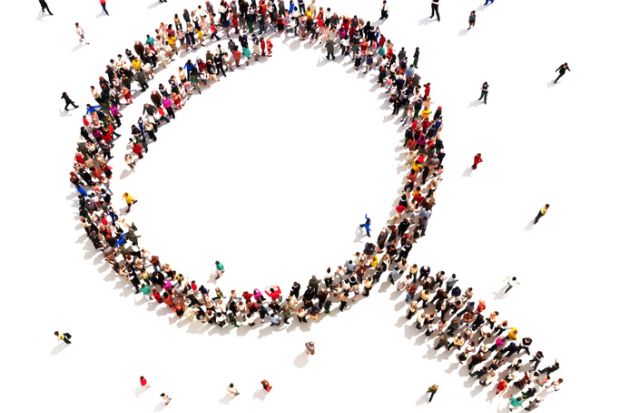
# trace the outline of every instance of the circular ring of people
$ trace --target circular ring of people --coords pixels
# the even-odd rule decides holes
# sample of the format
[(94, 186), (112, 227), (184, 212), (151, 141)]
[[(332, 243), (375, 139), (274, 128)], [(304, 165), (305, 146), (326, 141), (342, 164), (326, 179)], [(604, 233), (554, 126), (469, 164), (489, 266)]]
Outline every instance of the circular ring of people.
[[(435, 199), (434, 194), (442, 178), (444, 146), (440, 136), (443, 120), (441, 105), (432, 110), (431, 83), (422, 84), (417, 69), (420, 52), (417, 48), (411, 59), (402, 47), (399, 52), (378, 26), (355, 16), (344, 16), (313, 4), (287, 8), (270, 1), (241, 1), (237, 3), (222, 1), (216, 11), (209, 1), (190, 12), (186, 9), (169, 24), (160, 23), (155, 32), (111, 60), (91, 91), (97, 105), (87, 105), (70, 179), (78, 194), (80, 224), (96, 249), (100, 251), (116, 273), (132, 285), (136, 293), (167, 307), (180, 319), (186, 318), (215, 329), (269, 324), (269, 328), (279, 328), (292, 322), (301, 324), (322, 319), (337, 309), (343, 311), (369, 294), (381, 282), (391, 284), (395, 290), (394, 297), (405, 296), (406, 320), (412, 320), (429, 340), (437, 340), (436, 350), (454, 351), (458, 360), (485, 386), (496, 380), (497, 395), (516, 388), (520, 393), (511, 397), (510, 403), (538, 406), (550, 385), (559, 386), (561, 379), (551, 382), (551, 374), (560, 368), (557, 361), (542, 369), (537, 369), (544, 356), (540, 350), (530, 354), (531, 337), (524, 337), (495, 311), (487, 312), (484, 299), (474, 299), (473, 288), (461, 288), (457, 274), (448, 275), (442, 270), (432, 276), (430, 267), (407, 262), (412, 246), (425, 234)], [(109, 187), (113, 171), (108, 163), (122, 122), (122, 109), (132, 104), (136, 95), (150, 90), (150, 103), (144, 103), (142, 115), (132, 127), (125, 162), (132, 171), (157, 139), (159, 128), (173, 122), (177, 111), (182, 109), (193, 94), (199, 94), (244, 65), (249, 66), (268, 60), (273, 52), (272, 36), (323, 45), (327, 60), (353, 60), (354, 73), (375, 74), (373, 81), (386, 92), (392, 111), (406, 129), (403, 146), (406, 151), (407, 175), (399, 199), (390, 219), (375, 238), (371, 238), (370, 220), (367, 216), (359, 228), (372, 240), (341, 265), (327, 269), (323, 277), (312, 276), (303, 285), (296, 281), (286, 294), (276, 285), (250, 291), (224, 293), (219, 287), (210, 289), (186, 277), (140, 246), (136, 226), (112, 206), (112, 192)], [(152, 89), (148, 83), (175, 60), (182, 60), (178, 73)], [(130, 193), (123, 193), (127, 214), (137, 201)], [(215, 261), (214, 276), (216, 280), (225, 273), (224, 263)], [(188, 58), (207, 47), (204, 57)], [(532, 358), (524, 362), (521, 352)]]

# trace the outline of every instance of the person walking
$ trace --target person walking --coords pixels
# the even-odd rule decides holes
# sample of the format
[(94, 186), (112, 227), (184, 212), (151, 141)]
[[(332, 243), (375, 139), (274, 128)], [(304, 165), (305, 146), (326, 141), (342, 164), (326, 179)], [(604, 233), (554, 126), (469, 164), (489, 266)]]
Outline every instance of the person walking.
[(160, 396), (162, 399), (165, 405), (167, 406), (170, 402), (172, 400), (170, 396), (165, 393), (161, 393)]
[(306, 353), (309, 355), (314, 355), (315, 353), (315, 346), (313, 341), (310, 341), (305, 343)]
[(473, 164), (471, 168), (475, 170), (476, 169), (477, 169), (478, 164), (482, 163), (483, 161), (480, 153), (477, 153), (474, 157)]
[(433, 384), (427, 389), (426, 393), (430, 393), (430, 396), (428, 400), (429, 403), (432, 402), (434, 396), (437, 392), (439, 387), (437, 384)]
[(515, 286), (519, 284), (519, 283), (516, 276), (514, 276), (505, 279), (506, 285), (506, 289), (504, 290), (504, 294), (506, 294)]
[(475, 26), (476, 20), (476, 13), (474, 9), (470, 14), (469, 17), (469, 21), (468, 19), (469, 25), (468, 30)]
[(537, 224), (540, 219), (544, 216), (545, 216), (550, 206), (549, 204), (545, 204), (545, 206), (540, 209), (537, 215), (534, 220), (534, 224)]
[(437, 15), (437, 19), (438, 23), (440, 21), (439, 6), (439, 0), (432, 0), (431, 8), (432, 12), (430, 19), (432, 19), (435, 15), (436, 14)]
[(136, 199), (132, 197), (129, 193), (126, 192), (123, 194), (123, 198), (127, 205), (126, 213), (129, 213), (132, 205), (136, 203), (137, 201)]
[(215, 273), (215, 278), (216, 280), (220, 278), (224, 273), (225, 272), (225, 268), (223, 264), (219, 261), (216, 260), (215, 263), (216, 268)]
[(61, 96), (61, 100), (62, 98), (65, 102), (65, 106), (63, 110), (68, 111), (69, 105), (72, 105), (74, 109), (79, 107), (79, 105), (76, 105), (72, 99), (70, 98), (66, 92), (63, 92)]
[(271, 384), (265, 379), (264, 378), (261, 382), (261, 384), (263, 388), (266, 392), (270, 392), (272, 388)]
[(107, 5), (106, 0), (99, 0), (101, 6), (104, 13), (109, 16), (109, 12), (107, 10)]
[(479, 98), (478, 101), (484, 99), (484, 104), (487, 104), (487, 100), (489, 85), (486, 81), (482, 84), (481, 89), (481, 93)]
[(485, 5), (493, 4), (495, 0), (485, 0), (485, 1), (484, 5), (487, 6)]
[(560, 73), (559, 74), (553, 83), (556, 84), (560, 78), (564, 76), (567, 71), (570, 71), (570, 69), (568, 65), (568, 63), (564, 63), (555, 71)]
[(389, 17), (388, 12), (387, 0), (383, 0), (383, 3), (381, 9), (381, 13), (380, 20), (384, 20), (388, 18)]
[(359, 225), (359, 226), (360, 229), (364, 228), (367, 236), (369, 237), (371, 236), (370, 231), (371, 231), (370, 227), (371, 223), (371, 219), (365, 213), (365, 221), (364, 223)]
[(236, 387), (235, 387), (234, 383), (230, 383), (226, 391), (234, 397), (238, 396), (240, 394)]
[(150, 387), (145, 377), (144, 376), (140, 376), (139, 380), (141, 388), (144, 389), (146, 389)]
[(46, 0), (39, 0), (40, 5), (42, 10), (41, 13), (45, 13), (45, 12), (49, 13), (49, 15), (53, 16), (53, 14), (49, 8), (48, 4), (47, 4)]
[(79, 43), (89, 45), (90, 43), (86, 41), (85, 36), (85, 32), (78, 22), (76, 22), (75, 25), (75, 31), (79, 38)]
[(70, 338), (71, 339), (72, 338), (71, 334), (67, 332), (61, 333), (58, 332), (60, 331), (55, 331), (54, 334), (60, 342), (61, 341), (62, 341), (67, 344), (71, 344)]
[(327, 53), (327, 57), (326, 55), (327, 60), (335, 60), (334, 49), (335, 51), (335, 43), (333, 39), (329, 38), (326, 42), (325, 45)]

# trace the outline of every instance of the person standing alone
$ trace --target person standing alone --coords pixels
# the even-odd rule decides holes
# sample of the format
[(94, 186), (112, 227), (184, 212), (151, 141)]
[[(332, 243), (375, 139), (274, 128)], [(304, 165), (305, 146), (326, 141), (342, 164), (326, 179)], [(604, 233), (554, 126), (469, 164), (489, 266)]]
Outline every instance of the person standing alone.
[(484, 100), (484, 104), (487, 104), (487, 98), (488, 94), (489, 84), (485, 81), (482, 85), (481, 89), (481, 93), (479, 98), (478, 101), (485, 99)]
[(382, 5), (381, 12), (380, 20), (384, 20), (388, 18), (389, 17), (388, 13), (388, 9), (387, 2), (388, 1), (384, 0)]
[(473, 162), (472, 169), (477, 169), (478, 164), (482, 162), (483, 161), (480, 153), (477, 153), (474, 158)]
[(71, 340), (70, 342), (71, 337), (72, 337), (70, 333), (67, 332), (63, 333), (58, 332), (60, 331), (55, 331), (54, 334), (57, 338), (59, 341), (63, 341), (66, 344), (71, 344)]
[(104, 13), (109, 16), (109, 14), (107, 10), (107, 7), (106, 0), (99, 0), (101, 6)]
[(431, 17), (430, 15), (431, 20), (435, 15), (436, 13), (437, 17), (437, 21), (440, 21), (439, 6), (439, 0), (432, 0), (431, 8), (432, 12)]
[(475, 10), (471, 12), (468, 19), (469, 25), (468, 30), (475, 26), (476, 20), (476, 14)]
[(438, 386), (439, 387), (437, 384), (433, 384), (427, 389), (427, 393), (430, 393), (430, 396), (428, 402), (432, 402), (434, 396), (438, 390)]
[(64, 110), (67, 111), (68, 111), (69, 106), (72, 105), (74, 109), (79, 107), (79, 105), (76, 105), (72, 99), (70, 98), (66, 92), (63, 92), (61, 98), (62, 99), (65, 101), (65, 105)]
[(90, 43), (86, 41), (85, 36), (85, 32), (78, 22), (76, 22), (75, 25), (75, 31), (79, 38), (79, 43), (81, 44), (85, 44), (89, 45)]
[(42, 10), (41, 13), (45, 13), (46, 11), (51, 15), (53, 16), (53, 14), (50, 10), (48, 5), (45, 0), (39, 0), (40, 5)]
[(570, 69), (568, 65), (568, 63), (564, 63), (555, 71), (560, 73), (559, 74), (553, 83), (556, 84), (560, 78), (564, 76), (567, 71), (570, 71)]
[(545, 206), (539, 210), (538, 214), (537, 215), (534, 220), (534, 224), (537, 224), (540, 219), (541, 218), (546, 215), (547, 212), (550, 206), (549, 204), (545, 204)]

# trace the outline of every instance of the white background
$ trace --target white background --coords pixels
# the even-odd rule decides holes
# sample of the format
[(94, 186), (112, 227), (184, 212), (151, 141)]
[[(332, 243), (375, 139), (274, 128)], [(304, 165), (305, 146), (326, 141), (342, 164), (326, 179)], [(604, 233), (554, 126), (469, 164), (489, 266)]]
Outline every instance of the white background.
[[(101, 16), (98, 1), (49, 0), (54, 17), (39, 17), (35, 0), (4, 7), (2, 178), (3, 199), (2, 402), (7, 411), (148, 412), (161, 408), (158, 397), (162, 390), (173, 396), (169, 411), (264, 411), (425, 410), (498, 411), (506, 405), (458, 373), (453, 358), (436, 357), (416, 330), (402, 325), (403, 308), (386, 293), (378, 293), (346, 312), (301, 331), (242, 330), (225, 334), (176, 325), (171, 314), (149, 310), (109, 273), (78, 230), (68, 177), (84, 104), (108, 60), (196, 1), (109, 0), (110, 17)], [(432, 84), (433, 100), (444, 107), (445, 174), (426, 236), (412, 250), (411, 261), (458, 274), (463, 286), (470, 286), (546, 353), (545, 365), (558, 358), (566, 384), (543, 403), (542, 411), (610, 411), (614, 398), (617, 331), (613, 314), (617, 291), (618, 172), (617, 159), (617, 6), (613, 1), (499, 1), (484, 9), (479, 1), (441, 1), (442, 22), (428, 22), (430, 1), (390, 1), (391, 16), (381, 29), (399, 48), (421, 46), (420, 75)], [(143, 245), (189, 277), (205, 283), (216, 258), (228, 267), (221, 287), (241, 290), (278, 283), (286, 291), (292, 282), (341, 263), (361, 246), (354, 230), (367, 212), (372, 217), (375, 234), (389, 215), (402, 179), (398, 149), (403, 137), (371, 80), (347, 72), (352, 66), (322, 61), (323, 52), (296, 44), (286, 47), (276, 40), (274, 58), (236, 73), (189, 102), (173, 126), (162, 128), (159, 139), (131, 177), (120, 180), (127, 126), (137, 115), (138, 105), (125, 111), (123, 135), (114, 154), (116, 203), (125, 189), (140, 200), (131, 213), (141, 232)], [(378, 19), (380, 1), (330, 1), (327, 5), (340, 13)], [(64, 89), (83, 107), (64, 116), (60, 96)], [(508, 275), (516, 275), (523, 283), (505, 297), (497, 293)], [(71, 331), (75, 343), (67, 348), (57, 346), (53, 330)], [(92, 45), (78, 48), (73, 22), (80, 21)], [(483, 80), (490, 83), (489, 105), (473, 105)], [(544, 202), (552, 204), (548, 214), (534, 229), (527, 225)], [(566, 60), (572, 69), (556, 86), (550, 86), (556, 68)], [(434, 382), (441, 388), (431, 406), (424, 403), (424, 390)], [(478, 151), (485, 161), (470, 177), (464, 173)], [(315, 340), (318, 354), (309, 359), (302, 355), (304, 341)], [(233, 380), (242, 394), (233, 401), (226, 398), (225, 387)], [(145, 375), (153, 387), (142, 394), (136, 393), (139, 375)], [(262, 378), (268, 378), (275, 388), (266, 398), (258, 389)], [(467, 33), (467, 17), (471, 9), (478, 10), (478, 25)], [(157, 78), (163, 82), (176, 64)]]

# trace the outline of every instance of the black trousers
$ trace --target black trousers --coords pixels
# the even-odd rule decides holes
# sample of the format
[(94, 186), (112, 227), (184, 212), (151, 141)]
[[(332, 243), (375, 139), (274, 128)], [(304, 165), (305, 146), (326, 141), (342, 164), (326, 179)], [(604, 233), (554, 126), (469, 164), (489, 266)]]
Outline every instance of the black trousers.
[(74, 109), (75, 108), (78, 108), (78, 104), (77, 106), (71, 99), (67, 100), (66, 99), (65, 104), (66, 102), (64, 110), (67, 111), (68, 111), (69, 106), (72, 105)]
[(53, 14), (49, 8), (48, 4), (45, 2), (41, 2), (42, 13), (43, 13), (47, 11), (50, 15), (54, 15)]
[(486, 105), (487, 101), (488, 91), (481, 91), (481, 94), (478, 100), (480, 100), (484, 99), (484, 102)]
[(554, 83), (558, 83), (557, 82), (560, 78), (564, 76), (565, 72), (564, 73), (560, 73), (554, 81)]
[(540, 212), (539, 212), (535, 218), (534, 220), (534, 224), (537, 224), (540, 219), (541, 218), (545, 215)]
[(440, 5), (434, 4), (431, 5), (432, 13), (430, 17), (431, 18), (432, 18), (436, 15), (435, 14), (437, 15), (437, 20), (440, 21), (439, 6)]

